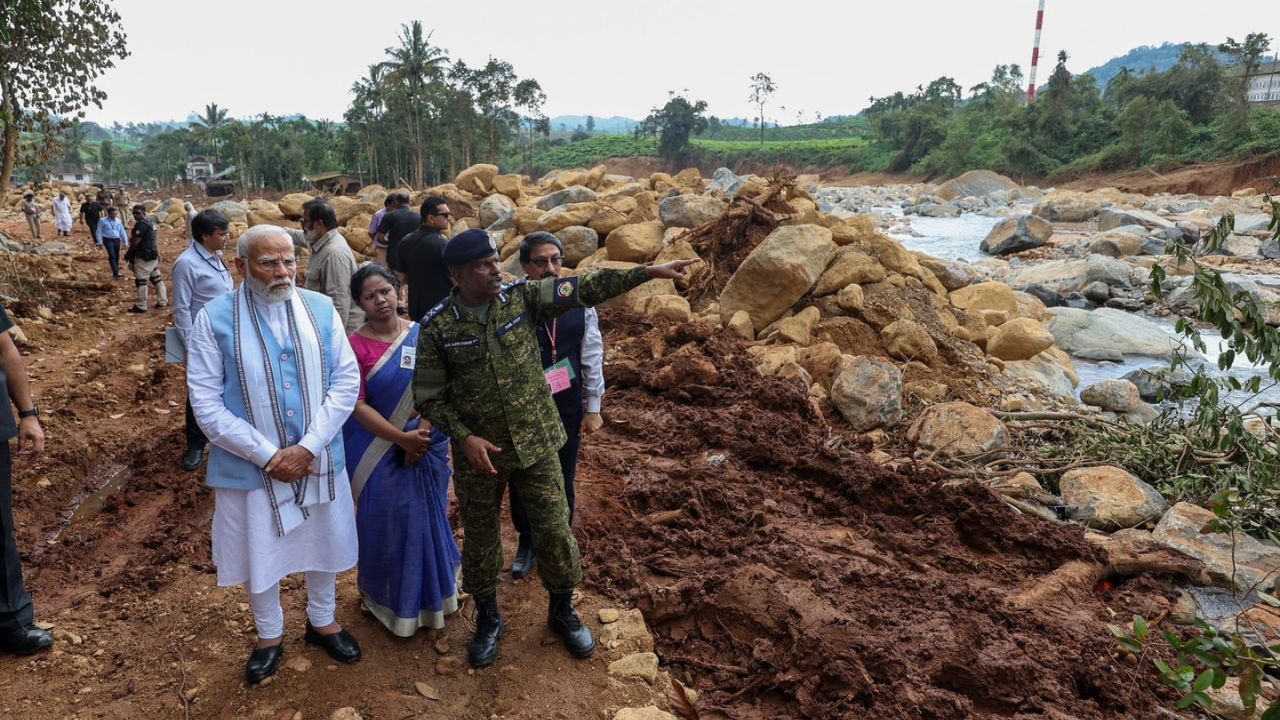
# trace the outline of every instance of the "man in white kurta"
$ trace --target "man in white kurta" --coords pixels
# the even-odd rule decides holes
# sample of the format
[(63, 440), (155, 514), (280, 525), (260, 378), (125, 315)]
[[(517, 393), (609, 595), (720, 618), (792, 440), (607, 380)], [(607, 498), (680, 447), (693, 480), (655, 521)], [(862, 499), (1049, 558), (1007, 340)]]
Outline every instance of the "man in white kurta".
[(279, 602), (279, 581), (288, 574), (305, 573), (308, 599), (305, 641), (321, 646), (334, 658), (348, 663), (360, 659), (359, 644), (335, 622), (336, 574), (356, 565), (358, 552), (353, 508), (340, 430), (356, 404), (360, 373), (342, 323), (328, 297), (294, 287), (296, 264), (291, 240), (281, 227), (255, 226), (240, 237), (236, 264), (246, 281), (238, 288), (207, 303), (195, 319), (188, 340), (188, 390), (195, 418), (213, 445), (205, 481), (216, 492), (212, 541), (219, 586), (245, 585), (260, 639), (246, 666), (246, 679), (254, 684), (275, 673), (282, 651), (284, 617)]
[(58, 197), (54, 199), (52, 203), (54, 211), (55, 226), (58, 236), (70, 237), (73, 221), (71, 210), (71, 204), (69, 199), (64, 192), (60, 192)]

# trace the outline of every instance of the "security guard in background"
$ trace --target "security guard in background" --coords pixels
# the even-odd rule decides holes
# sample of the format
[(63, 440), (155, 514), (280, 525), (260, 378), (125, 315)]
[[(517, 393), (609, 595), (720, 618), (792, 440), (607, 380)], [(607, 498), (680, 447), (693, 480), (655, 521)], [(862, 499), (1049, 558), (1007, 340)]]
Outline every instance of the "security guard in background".
[[(653, 278), (683, 278), (683, 269), (698, 260), (685, 260), (624, 270), (599, 270), (583, 277), (549, 278), (503, 285), (497, 247), (486, 231), (472, 228), (448, 240), (442, 256), (456, 287), (424, 317), (416, 354), (414, 402), (421, 415), (452, 438), (455, 450), (455, 484), (465, 535), (462, 557), (463, 589), (475, 597), (478, 627), (468, 649), (468, 660), (474, 668), (492, 664), (504, 628), (495, 593), (502, 562), (500, 509), (507, 482), (514, 483), (528, 510), (541, 580), (550, 594), (548, 624), (575, 657), (586, 658), (594, 652), (594, 639), (573, 608), (572, 592), (582, 579), (579, 549), (570, 529), (558, 451), (567, 439), (551, 394), (570, 382), (568, 362), (542, 370), (535, 326), (573, 307), (589, 307), (623, 293)], [(459, 449), (466, 462), (456, 461)]]

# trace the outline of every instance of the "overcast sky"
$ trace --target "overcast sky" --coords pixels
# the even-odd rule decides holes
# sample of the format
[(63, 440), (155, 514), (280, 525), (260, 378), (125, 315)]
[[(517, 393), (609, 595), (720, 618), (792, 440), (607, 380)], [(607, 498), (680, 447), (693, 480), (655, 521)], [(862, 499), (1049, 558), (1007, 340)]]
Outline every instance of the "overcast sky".
[[(99, 81), (109, 96), (102, 109), (89, 108), (87, 118), (103, 123), (181, 119), (215, 101), (237, 119), (265, 112), (340, 120), (350, 101), (349, 87), (396, 42), (401, 22), (420, 19), (436, 44), (474, 67), (495, 56), (513, 64), (519, 76), (537, 78), (547, 95), (547, 115), (587, 114), (641, 118), (672, 89), (708, 101), (710, 115), (752, 117), (747, 78), (761, 70), (771, 75), (778, 88), (770, 119), (793, 124), (797, 113), (849, 114), (864, 108), (869, 96), (890, 94), (948, 74), (967, 88), (987, 78), (996, 63), (1029, 65), (1037, 0), (792, 0), (788, 2), (688, 0), (510, 2), (505, 0), (444, 5), (438, 13), (428, 3), (358, 3), (323, 0), (220, 0), (216, 2), (116, 0), (132, 54)], [(1039, 83), (1048, 77), (1058, 50), (1068, 50), (1073, 72), (1082, 72), (1136, 46), (1185, 41), (1216, 42), (1258, 31), (1280, 36), (1280, 15), (1258, 0), (1047, 0)]]

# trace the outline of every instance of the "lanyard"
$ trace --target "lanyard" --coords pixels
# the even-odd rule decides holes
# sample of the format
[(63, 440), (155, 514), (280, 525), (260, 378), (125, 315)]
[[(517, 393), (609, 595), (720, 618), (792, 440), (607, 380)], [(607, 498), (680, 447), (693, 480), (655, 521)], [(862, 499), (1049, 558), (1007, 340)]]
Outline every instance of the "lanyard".
[(549, 339), (551, 348), (551, 360), (553, 364), (557, 361), (556, 336), (558, 328), (558, 318), (555, 318), (550, 326), (547, 326), (544, 321), (544, 328), (547, 332)]
[[(197, 248), (197, 252), (206, 263), (221, 274), (230, 275), (229, 270), (223, 260), (215, 254), (207, 256)], [(198, 244), (198, 241), (193, 241), (193, 244)], [(214, 258), (218, 259), (217, 263), (214, 262)]]

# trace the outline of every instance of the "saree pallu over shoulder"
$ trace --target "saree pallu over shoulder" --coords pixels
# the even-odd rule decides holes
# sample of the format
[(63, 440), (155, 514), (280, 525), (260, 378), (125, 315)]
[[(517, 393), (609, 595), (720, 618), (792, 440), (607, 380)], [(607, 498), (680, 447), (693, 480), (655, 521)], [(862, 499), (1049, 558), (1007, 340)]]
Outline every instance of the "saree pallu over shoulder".
[[(390, 345), (364, 379), (366, 391), (365, 402), (398, 429), (407, 430), (414, 412), (412, 390), (413, 370), (402, 366), (402, 358), (414, 358), (420, 329), (417, 323), (412, 324)], [(352, 417), (344, 426), (343, 435), (354, 500), (358, 503), (360, 495), (372, 474), (386, 455), (396, 447), (391, 441), (377, 437)]]

